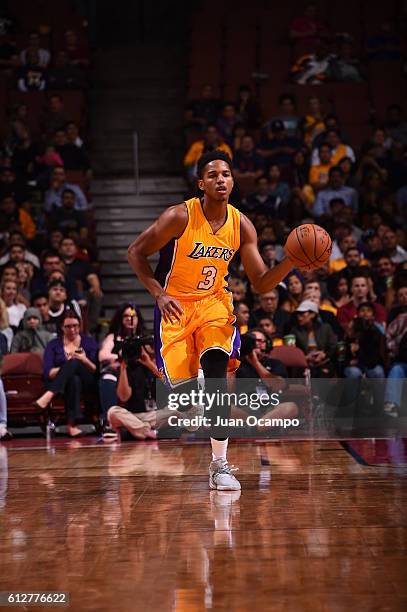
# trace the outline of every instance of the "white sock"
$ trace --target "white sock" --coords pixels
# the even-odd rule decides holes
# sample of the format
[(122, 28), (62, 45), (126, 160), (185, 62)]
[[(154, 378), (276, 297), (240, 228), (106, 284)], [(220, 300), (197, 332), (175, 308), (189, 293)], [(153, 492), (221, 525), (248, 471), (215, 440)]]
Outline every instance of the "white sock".
[(210, 438), (211, 442), (212, 450), (212, 461), (215, 461), (219, 459), (223, 459), (226, 460), (227, 451), (228, 445), (228, 438), (224, 440), (217, 440), (213, 438)]

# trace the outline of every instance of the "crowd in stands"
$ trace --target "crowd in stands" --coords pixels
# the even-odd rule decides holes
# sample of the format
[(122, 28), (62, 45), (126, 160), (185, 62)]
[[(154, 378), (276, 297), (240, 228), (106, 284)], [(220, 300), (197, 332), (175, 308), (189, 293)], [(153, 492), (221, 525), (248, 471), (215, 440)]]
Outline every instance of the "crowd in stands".
[[(260, 252), (266, 265), (271, 267), (284, 256), (283, 246), (290, 231), (301, 223), (314, 222), (324, 227), (334, 240), (330, 263), (312, 273), (294, 270), (274, 291), (258, 296), (237, 259), (232, 262), (229, 279), (240, 333), (256, 335), (253, 351), (244, 361), (253, 360), (255, 352), (266, 360), (272, 348), (284, 344), (294, 344), (303, 351), (312, 377), (388, 378), (382, 385), (381, 412), (390, 417), (399, 416), (402, 405), (402, 385), (407, 373), (407, 207), (407, 121), (399, 104), (388, 105), (386, 114), (372, 125), (370, 138), (360, 146), (352, 141), (341, 123), (341, 117), (325, 111), (320, 92), (325, 79), (360, 81), (366, 78), (362, 63), (354, 58), (350, 39), (331, 38), (328, 25), (317, 18), (315, 5), (310, 4), (303, 14), (293, 20), (289, 33), (295, 50), (309, 48), (295, 63), (291, 76), (298, 84), (315, 84), (305, 115), (298, 112), (296, 90), (276, 92), (280, 111), (273, 116), (264, 116), (253, 86), (241, 85), (234, 101), (222, 100), (215, 95), (215, 86), (206, 83), (199, 98), (190, 101), (185, 112), (186, 149), (184, 167), (191, 195), (196, 195), (196, 163), (202, 153), (216, 149), (226, 152), (232, 159), (236, 184), (229, 200), (249, 217), (256, 227)], [(388, 23), (383, 23), (378, 34), (369, 38), (366, 53), (371, 62), (375, 59), (402, 62), (402, 42)], [(254, 368), (260, 377), (261, 366)], [(366, 122), (370, 116), (366, 104)]]

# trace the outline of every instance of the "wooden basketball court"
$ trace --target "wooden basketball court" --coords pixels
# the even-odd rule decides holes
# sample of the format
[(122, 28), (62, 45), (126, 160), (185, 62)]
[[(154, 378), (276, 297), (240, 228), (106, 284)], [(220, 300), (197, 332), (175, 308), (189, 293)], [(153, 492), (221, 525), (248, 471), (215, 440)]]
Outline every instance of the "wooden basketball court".
[(92, 437), (74, 441), (56, 439), (47, 449), (43, 439), (14, 440), (0, 446), (0, 591), (69, 591), (69, 609), (107, 611), (244, 611), (271, 610), (275, 612), (406, 611), (407, 603), (407, 447), (404, 440), (365, 440), (346, 443), (317, 441), (231, 442), (228, 461), (240, 467), (241, 494), (209, 491), (207, 473), (209, 450), (208, 443), (142, 442), (104, 444)]

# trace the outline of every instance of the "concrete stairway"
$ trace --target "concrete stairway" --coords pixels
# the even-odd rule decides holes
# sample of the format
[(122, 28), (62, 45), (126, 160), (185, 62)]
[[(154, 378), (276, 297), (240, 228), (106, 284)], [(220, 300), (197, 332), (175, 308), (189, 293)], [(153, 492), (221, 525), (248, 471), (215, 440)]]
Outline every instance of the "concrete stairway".
[[(183, 201), (183, 192), (185, 185), (181, 178), (156, 176), (141, 179), (139, 195), (135, 195), (135, 185), (133, 179), (99, 179), (94, 181), (92, 185), (93, 202), (95, 207), (98, 252), (101, 265), (102, 284), (105, 295), (105, 307), (106, 317), (110, 319), (116, 307), (126, 301), (133, 302), (140, 307), (148, 325), (150, 328), (153, 318), (153, 300), (140, 283), (128, 265), (126, 255), (129, 244), (156, 219), (159, 214), (169, 206)], [(153, 270), (158, 262), (157, 253), (151, 259)]]

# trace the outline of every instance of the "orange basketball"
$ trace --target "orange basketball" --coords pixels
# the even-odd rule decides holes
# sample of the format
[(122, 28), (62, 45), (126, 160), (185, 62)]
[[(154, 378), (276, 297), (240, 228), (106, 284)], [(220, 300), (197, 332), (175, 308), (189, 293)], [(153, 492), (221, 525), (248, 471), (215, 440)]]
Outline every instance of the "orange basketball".
[(295, 267), (309, 270), (316, 269), (323, 266), (329, 259), (332, 251), (332, 241), (328, 233), (320, 226), (313, 224), (304, 224), (294, 229), (288, 236), (285, 246), (285, 251), (290, 260), (294, 263)]

